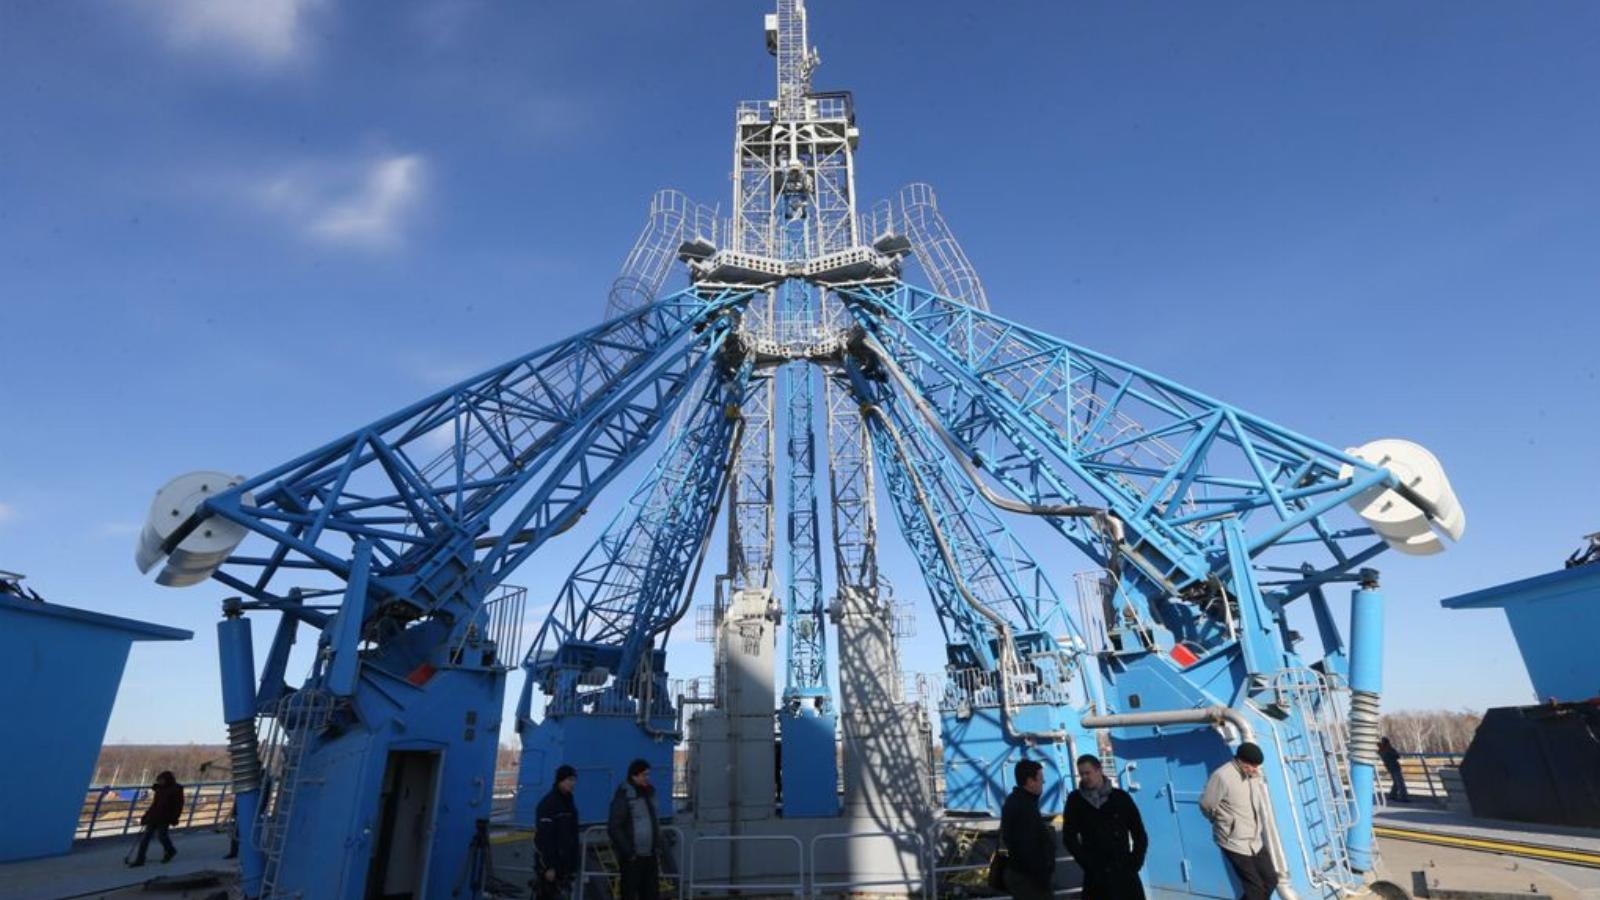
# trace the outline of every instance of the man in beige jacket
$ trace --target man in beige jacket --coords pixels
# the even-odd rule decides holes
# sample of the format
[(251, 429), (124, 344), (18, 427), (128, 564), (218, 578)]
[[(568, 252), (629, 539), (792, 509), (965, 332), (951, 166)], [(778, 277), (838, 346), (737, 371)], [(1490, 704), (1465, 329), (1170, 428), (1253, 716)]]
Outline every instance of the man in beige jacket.
[(1268, 805), (1270, 801), (1260, 770), (1264, 757), (1261, 748), (1252, 742), (1244, 742), (1238, 747), (1234, 759), (1212, 773), (1199, 801), (1201, 811), (1213, 824), (1213, 838), (1228, 860), (1244, 887), (1244, 900), (1268, 900), (1277, 884), (1278, 878), (1267, 844)]

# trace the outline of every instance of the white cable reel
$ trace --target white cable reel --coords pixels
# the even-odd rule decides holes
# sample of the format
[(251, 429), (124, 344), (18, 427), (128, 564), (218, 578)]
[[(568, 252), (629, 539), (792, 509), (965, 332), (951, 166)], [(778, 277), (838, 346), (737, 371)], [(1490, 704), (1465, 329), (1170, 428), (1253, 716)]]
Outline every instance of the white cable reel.
[[(196, 471), (173, 478), (158, 491), (140, 535), (136, 555), (136, 562), (141, 572), (148, 572), (163, 556), (162, 547), (204, 501), (244, 482), (244, 477), (211, 471)], [(213, 515), (204, 520), (176, 545), (156, 579), (157, 584), (174, 587), (192, 586), (208, 579), (249, 533), (244, 525)], [(253, 505), (253, 497), (247, 492), (242, 498), (245, 505)]]
[[(1465, 530), (1465, 514), (1437, 458), (1425, 448), (1413, 442), (1400, 439), (1379, 439), (1345, 452), (1374, 466), (1389, 470), (1410, 494), (1428, 506), (1426, 510), (1400, 491), (1383, 485), (1374, 486), (1353, 497), (1348, 504), (1393, 548), (1409, 555), (1429, 555), (1441, 552), (1447, 547), (1440, 534), (1458, 541)], [(1353, 478), (1355, 466), (1345, 465), (1340, 472), (1340, 478)]]

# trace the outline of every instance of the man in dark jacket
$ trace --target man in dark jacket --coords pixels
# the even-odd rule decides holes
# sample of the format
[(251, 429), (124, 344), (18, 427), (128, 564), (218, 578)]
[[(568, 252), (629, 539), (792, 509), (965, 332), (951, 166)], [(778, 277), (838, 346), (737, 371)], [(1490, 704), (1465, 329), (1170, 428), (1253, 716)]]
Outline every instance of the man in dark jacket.
[(577, 779), (577, 772), (572, 766), (563, 764), (556, 769), (554, 785), (538, 804), (535, 843), (538, 860), (538, 896), (546, 900), (563, 895), (569, 882), (577, 872), (580, 851), (578, 815), (573, 793)]
[(144, 829), (139, 842), (134, 860), (128, 864), (132, 867), (144, 866), (148, 847), (152, 837), (158, 839), (165, 851), (161, 863), (169, 862), (177, 852), (168, 835), (168, 829), (179, 823), (184, 803), (183, 789), (177, 782), (172, 772), (163, 770), (157, 777), (152, 789), (153, 797), (150, 805), (141, 818)]
[(1062, 831), (1064, 845), (1084, 872), (1083, 900), (1143, 900), (1144, 894), (1139, 874), (1148, 848), (1148, 839), (1139, 811), (1128, 794), (1110, 785), (1096, 756), (1085, 754), (1077, 759), (1078, 784), (1068, 797), (1064, 809)]
[(1391, 787), (1386, 796), (1389, 801), (1409, 802), (1409, 795), (1402, 768), (1400, 753), (1386, 736), (1379, 739), (1378, 754), (1389, 776)]
[(1006, 888), (1016, 900), (1048, 900), (1053, 896), (1052, 887), (1055, 865), (1054, 834), (1039, 811), (1039, 798), (1043, 790), (1044, 780), (1041, 763), (1030, 760), (1020, 760), (1015, 767), (1016, 787), (1003, 803), (1001, 823), (1001, 842), (1009, 857), (1005, 870)]
[(610, 842), (621, 868), (621, 900), (658, 900), (659, 875), (657, 857), (661, 849), (660, 831), (657, 819), (655, 792), (650, 780), (650, 766), (646, 760), (636, 759), (628, 765), (626, 782), (617, 789), (610, 803), (607, 826)]

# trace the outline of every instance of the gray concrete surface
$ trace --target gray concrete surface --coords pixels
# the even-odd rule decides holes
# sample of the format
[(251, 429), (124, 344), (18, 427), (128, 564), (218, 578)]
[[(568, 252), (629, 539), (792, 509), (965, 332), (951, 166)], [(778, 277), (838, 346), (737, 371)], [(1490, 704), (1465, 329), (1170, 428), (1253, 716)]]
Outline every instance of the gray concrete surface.
[(79, 844), (68, 855), (0, 864), (0, 900), (73, 900), (116, 896), (122, 888), (135, 887), (152, 878), (212, 870), (234, 872), (233, 861), (222, 859), (229, 846), (229, 835), (208, 830), (173, 832), (172, 839), (178, 853), (171, 863), (160, 864), (161, 849), (158, 843), (154, 845), (145, 866), (137, 869), (127, 867), (123, 861), (137, 838), (133, 836), (101, 839)]

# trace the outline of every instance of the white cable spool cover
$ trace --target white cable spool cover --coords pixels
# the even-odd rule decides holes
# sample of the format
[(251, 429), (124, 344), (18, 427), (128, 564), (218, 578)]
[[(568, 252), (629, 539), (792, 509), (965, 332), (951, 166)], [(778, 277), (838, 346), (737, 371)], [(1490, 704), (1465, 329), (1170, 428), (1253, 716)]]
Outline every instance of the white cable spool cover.
[[(242, 482), (244, 477), (209, 471), (196, 471), (173, 478), (158, 491), (140, 536), (135, 560), (141, 572), (148, 572), (162, 557), (162, 546), (204, 501)], [(213, 515), (204, 521), (176, 546), (156, 579), (159, 585), (180, 587), (196, 584), (208, 579), (242, 541), (248, 532), (242, 525)], [(253, 503), (253, 499), (247, 492), (242, 499), (247, 506)]]
[[(1413, 442), (1399, 439), (1380, 439), (1345, 452), (1375, 466), (1386, 468), (1402, 483), (1433, 507), (1435, 517), (1431, 522), (1425, 512), (1393, 489), (1377, 486), (1358, 494), (1348, 503), (1392, 548), (1411, 555), (1430, 555), (1446, 549), (1439, 532), (1457, 541), (1465, 531), (1465, 514), (1438, 460), (1425, 448)], [(1341, 470), (1341, 478), (1350, 478), (1354, 473), (1354, 466), (1346, 465)]]

